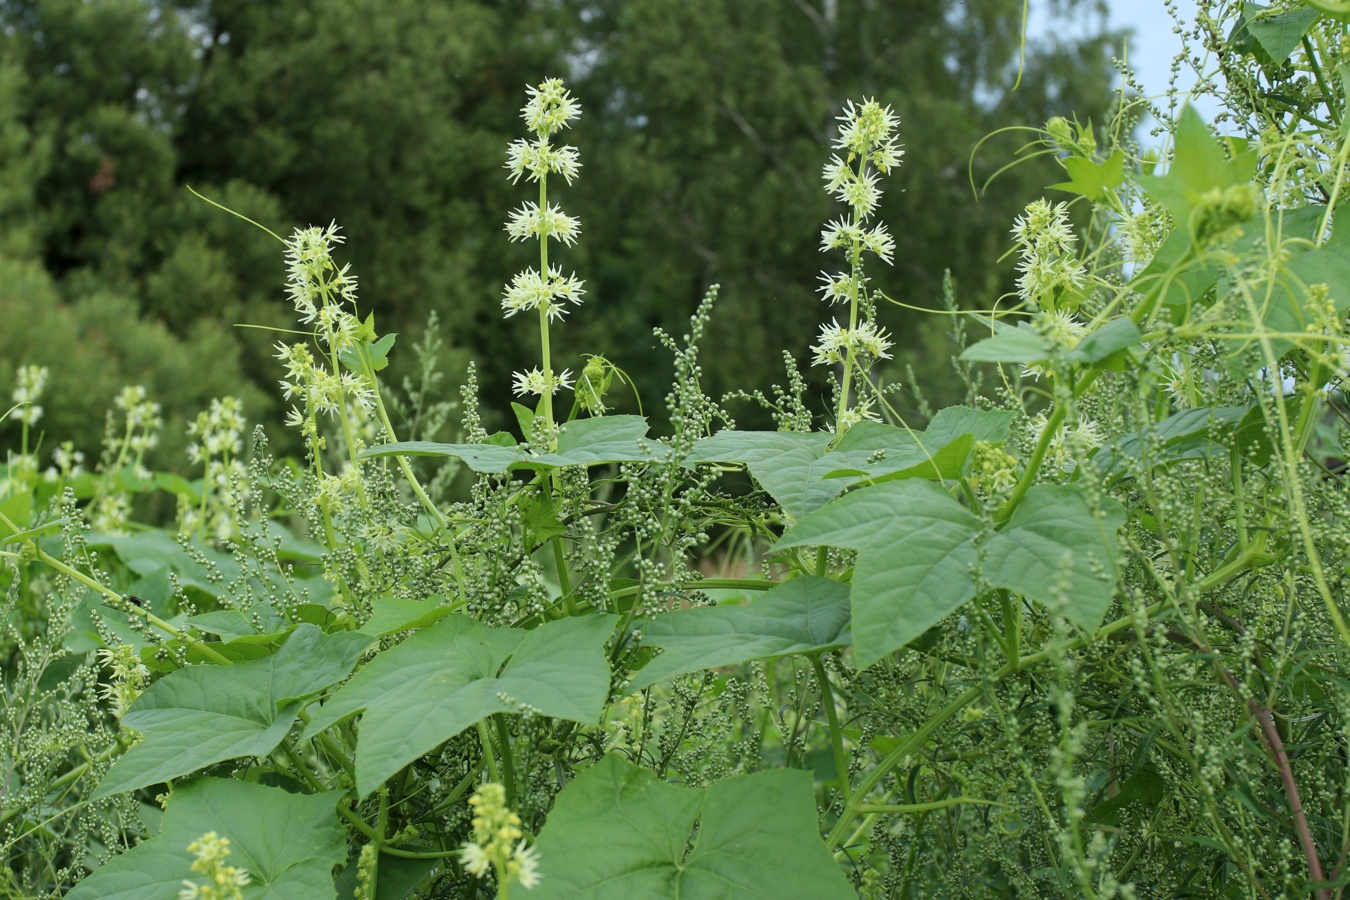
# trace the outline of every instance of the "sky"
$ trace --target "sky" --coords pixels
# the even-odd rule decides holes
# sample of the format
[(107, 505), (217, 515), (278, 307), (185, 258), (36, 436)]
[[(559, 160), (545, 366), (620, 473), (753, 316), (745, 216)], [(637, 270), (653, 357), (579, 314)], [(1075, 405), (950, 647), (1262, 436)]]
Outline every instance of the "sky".
[[(1165, 7), (1163, 0), (1107, 0), (1107, 26), (1112, 29), (1134, 28), (1134, 35), (1127, 45), (1115, 48), (1115, 56), (1126, 59), (1150, 95), (1159, 95), (1167, 88), (1172, 60), (1181, 49), (1180, 37), (1172, 32), (1174, 24)], [(1029, 0), (1030, 18), (1028, 28), (1031, 35), (1047, 35), (1051, 26), (1051, 0)], [(1176, 0), (1175, 5), (1182, 19), (1188, 24), (1193, 24), (1196, 10), (1195, 0)], [(1100, 17), (1094, 13), (1079, 16), (1076, 30), (1094, 30), (1100, 25)], [(1201, 111), (1210, 119), (1217, 110), (1212, 101), (1200, 104)], [(1183, 68), (1180, 84), (1184, 87), (1194, 82), (1194, 75)], [(1056, 27), (1064, 28), (1062, 20)]]

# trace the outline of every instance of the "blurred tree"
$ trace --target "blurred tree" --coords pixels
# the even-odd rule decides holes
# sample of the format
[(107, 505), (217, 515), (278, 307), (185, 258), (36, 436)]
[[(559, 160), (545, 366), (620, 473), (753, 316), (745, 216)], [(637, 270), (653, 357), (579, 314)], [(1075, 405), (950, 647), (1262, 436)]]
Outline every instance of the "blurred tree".
[[(1032, 51), (1019, 90), (1013, 93), (1021, 9), (1017, 0), (930, 4), (865, 0), (97, 0), (0, 0), (0, 255), (38, 258), (68, 306), (95, 295), (134, 298), (141, 318), (175, 341), (199, 340), (203, 322), (290, 327), (280, 247), (269, 235), (190, 196), (186, 184), (282, 234), (301, 224), (339, 222), (349, 240), (344, 248), (382, 330), (414, 330), (436, 308), (458, 355), (478, 358), (489, 404), (504, 410), (510, 371), (536, 359), (532, 326), (499, 317), (500, 286), (529, 261), (526, 250), (507, 243), (501, 224), (529, 192), (508, 183), (501, 165), (507, 141), (523, 132), (517, 116), (526, 84), (565, 74), (586, 111), (570, 140), (582, 150), (583, 176), (557, 198), (583, 221), (583, 239), (565, 258), (588, 283), (588, 301), (558, 333), (565, 364), (577, 368), (582, 352), (603, 352), (637, 376), (649, 411), (659, 411), (670, 367), (653, 349), (652, 325), (678, 330), (709, 283), (724, 284), (704, 362), (711, 390), (759, 386), (780, 378), (782, 348), (803, 356), (829, 311), (814, 297), (818, 272), (838, 263), (818, 253), (818, 229), (835, 213), (818, 177), (842, 101), (872, 95), (900, 113), (908, 157), (888, 183), (882, 214), (898, 241), (895, 270), (873, 272), (877, 285), (904, 302), (935, 306), (943, 269), (956, 270), (966, 302), (987, 305), (1007, 285), (1007, 271), (993, 264), (1016, 212), (1057, 177), (1047, 163), (1018, 167), (974, 204), (965, 168), (973, 144), (1002, 125), (1041, 123), (1051, 114), (1101, 117), (1110, 97), (1102, 38)], [(267, 332), (218, 329), (233, 351), (215, 356), (275, 396), (276, 367)], [(943, 349), (898, 310), (884, 313), (908, 358), (936, 366)], [(976, 183), (1009, 160), (1016, 141), (993, 141), (976, 161)]]
[[(1061, 180), (1059, 168), (1042, 159), (1002, 175), (977, 204), (971, 191), (1010, 160), (1028, 133), (989, 141), (967, 173), (972, 150), (980, 139), (1007, 125), (1041, 126), (1052, 114), (1101, 120), (1112, 99), (1107, 35), (1050, 47), (1031, 47), (1016, 91), (1022, 8), (1021, 0), (966, 0), (960, 3), (878, 2), (871, 0), (567, 0), (582, 75), (576, 91), (600, 108), (581, 121), (577, 140), (594, 162), (589, 182), (579, 183), (576, 204), (589, 231), (582, 248), (589, 257), (595, 304), (582, 313), (595, 346), (620, 345), (616, 360), (631, 367), (649, 397), (659, 390), (664, 367), (645, 365), (653, 324), (677, 330), (708, 283), (723, 285), (706, 347), (708, 382), (713, 391), (762, 385), (780, 369), (782, 349), (804, 359), (820, 324), (841, 313), (824, 306), (815, 290), (821, 270), (842, 268), (840, 255), (819, 252), (819, 227), (839, 214), (819, 178), (845, 100), (872, 97), (896, 110), (906, 154), (901, 168), (880, 184), (885, 193), (879, 215), (897, 239), (894, 267), (870, 266), (873, 284), (901, 302), (938, 308), (944, 270), (955, 272), (965, 305), (989, 306), (1010, 284), (1007, 267), (996, 265), (1013, 219), (1048, 184)], [(891, 307), (880, 314), (898, 336), (894, 374), (905, 361), (923, 369), (928, 384), (950, 375), (943, 321)]]

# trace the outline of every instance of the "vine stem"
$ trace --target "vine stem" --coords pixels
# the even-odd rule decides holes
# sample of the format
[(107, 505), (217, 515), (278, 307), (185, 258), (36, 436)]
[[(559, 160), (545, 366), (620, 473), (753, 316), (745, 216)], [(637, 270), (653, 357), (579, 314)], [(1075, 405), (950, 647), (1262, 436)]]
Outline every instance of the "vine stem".
[(843, 746), (843, 736), (838, 717), (835, 700), (829, 678), (819, 654), (811, 656), (811, 660), (821, 691), (822, 701), (827, 717), (836, 771), (840, 786), (840, 794), (846, 804), (850, 800), (851, 794), (848, 759)]
[[(63, 574), (85, 585), (110, 601), (114, 608), (137, 616), (175, 638), (197, 646), (204, 656), (219, 665), (232, 665), (231, 661), (207, 645), (185, 634), (182, 630), (134, 604), (120, 594), (42, 550), (35, 542), (30, 540), (36, 559)], [(22, 531), (8, 517), (0, 512), (0, 523), (15, 533)]]

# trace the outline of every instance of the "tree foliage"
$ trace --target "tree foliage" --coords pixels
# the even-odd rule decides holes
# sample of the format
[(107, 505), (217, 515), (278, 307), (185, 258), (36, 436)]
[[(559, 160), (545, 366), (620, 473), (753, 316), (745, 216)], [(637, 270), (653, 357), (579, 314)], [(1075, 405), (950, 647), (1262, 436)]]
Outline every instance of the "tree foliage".
[[(648, 406), (659, 400), (667, 375), (650, 364), (653, 325), (676, 329), (712, 281), (725, 284), (723, 307), (708, 339), (707, 378), (713, 392), (781, 380), (780, 347), (805, 351), (798, 338), (831, 315), (810, 290), (818, 271), (816, 224), (834, 213), (812, 174), (842, 98), (874, 95), (901, 114), (908, 165), (930, 174), (889, 197), (882, 213), (899, 235), (895, 268), (877, 276), (877, 285), (904, 303), (935, 307), (944, 270), (968, 273), (997, 246), (1027, 193), (1051, 171), (1037, 162), (1004, 176), (974, 205), (966, 165), (978, 139), (1007, 124), (1040, 126), (1050, 114), (1100, 115), (1110, 99), (1103, 40), (1032, 49), (1015, 92), (1022, 5), (1006, 0), (952, 4), (696, 0), (517, 2), (167, 0), (1, 1), (0, 219), (6, 226), (1, 253), (40, 260), (67, 305), (96, 294), (129, 298), (141, 318), (184, 340), (207, 322), (284, 327), (275, 244), (265, 233), (194, 198), (186, 185), (283, 235), (296, 225), (342, 221), (351, 240), (351, 260), (384, 330), (418, 329), (431, 309), (441, 314), (452, 363), (474, 350), (492, 407), (504, 409), (510, 371), (533, 339), (527, 322), (504, 330), (495, 316), (502, 283), (520, 266), (523, 251), (500, 242), (500, 211), (512, 196), (497, 159), (512, 128), (522, 84), (566, 73), (590, 101), (573, 138), (599, 170), (566, 193), (589, 230), (576, 264), (590, 286), (590, 301), (561, 351), (572, 368), (600, 347), (634, 376)], [(235, 330), (219, 364), (264, 386), (276, 377), (267, 333)], [(894, 308), (886, 315), (910, 337), (899, 361), (928, 365), (945, 353), (939, 331)], [(988, 305), (1006, 286), (1006, 274), (987, 268), (959, 284), (963, 301)], [(1017, 142), (997, 141), (973, 160), (973, 180), (981, 185)], [(65, 436), (91, 443), (101, 423), (91, 419)], [(24, 360), (49, 364), (58, 358), (33, 347)], [(276, 410), (258, 396), (250, 415), (265, 417)], [(931, 214), (960, 204), (959, 217)]]

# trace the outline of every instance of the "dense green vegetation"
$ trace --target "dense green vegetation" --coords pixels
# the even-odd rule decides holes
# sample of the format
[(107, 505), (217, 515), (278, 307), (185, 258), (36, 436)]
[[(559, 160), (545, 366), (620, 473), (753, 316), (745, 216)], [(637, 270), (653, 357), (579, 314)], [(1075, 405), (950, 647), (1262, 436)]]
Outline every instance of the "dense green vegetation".
[[(926, 402), (927, 382), (895, 386), (903, 289), (886, 281), (916, 238), (887, 217), (897, 193), (935, 189), (906, 122), (883, 98), (843, 97), (806, 170), (820, 198), (809, 246), (778, 245), (754, 198), (803, 177), (761, 165), (759, 182), (703, 189), (654, 163), (671, 143), (717, 136), (724, 116), (754, 145), (748, 97), (809, 97), (787, 66), (751, 93), (688, 94), (639, 32), (670, 36), (685, 13), (658, 3), (525, 8), (548, 39), (520, 51), (573, 63), (578, 78), (537, 80), (498, 142), (465, 141), (461, 173), (486, 165), (497, 223), (468, 256), (507, 263), (472, 327), (503, 329), (484, 366), (445, 376), (438, 329), (398, 339), (358, 263), (385, 237), (333, 224), (272, 231), (284, 214), (276, 193), (231, 180), (183, 212), (219, 272), (265, 257), (286, 315), (256, 303), (270, 345), (229, 368), (228, 333), (106, 318), (112, 356), (122, 328), (186, 385), (210, 353), (230, 391), (189, 408), (180, 457), (164, 465), (167, 408), (141, 383), (117, 388), (98, 453), (46, 444), (46, 423), (61, 413), (55, 366), (16, 364), (0, 488), (1, 896), (203, 900), (262, 898), (864, 897), (1338, 898), (1350, 884), (1350, 548), (1346, 472), (1350, 230), (1341, 218), (1350, 171), (1350, 6), (1314, 0), (1269, 8), (1204, 3), (1185, 56), (1216, 60), (1225, 112), (1215, 128), (1190, 107), (1124, 96), (1097, 122), (1060, 114), (1022, 132), (1044, 172), (970, 273), (995, 285), (1005, 256), (1015, 286), (977, 311), (946, 281), (927, 315), (953, 339), (951, 402)], [(154, 293), (156, 276), (53, 304), (191, 226), (115, 250), (110, 170), (96, 205), (51, 244), (61, 205), (36, 194), (9, 251), (17, 297), (36, 296), (25, 353)], [(249, 116), (227, 100), (244, 83), (298, 117), (309, 108), (292, 77), (296, 45), (270, 58), (247, 34), (323, 35), (331, 24), (250, 5), (229, 34), (167, 6), (132, 34), (231, 53), (254, 61), (211, 89), (213, 122)], [(653, 341), (673, 373), (660, 411), (625, 412), (629, 376), (654, 377), (649, 359), (618, 368), (634, 320), (586, 316), (613, 283), (643, 296), (720, 276), (675, 330), (655, 327)], [(771, 301), (751, 317), (782, 329), (787, 371), (766, 391), (718, 326), (798, 264), (804, 322)], [(276, 131), (267, 152), (222, 138), (195, 151), (285, 168), (325, 143), (337, 154), (360, 143), (322, 118), (304, 137)], [(626, 187), (603, 148), (650, 188), (651, 247), (714, 235), (663, 279), (662, 258), (607, 205)], [(131, 5), (8, 5), (36, 53), (60, 36), (41, 16), (129, 12)], [(887, 58), (873, 22), (852, 22), (858, 47), (821, 45), (825, 74)], [(251, 430), (243, 371), (266, 364), (285, 422)], [(475, 54), (506, 31), (488, 8), (437, 7)], [(702, 9), (703, 47), (718, 47), (747, 9), (768, 34), (779, 6)], [(628, 86), (593, 101), (623, 125), (611, 144), (583, 86), (608, 77)], [(63, 157), (18, 119), (15, 160)], [(479, 387), (490, 376), (516, 399), (495, 418)], [(651, 259), (606, 269), (600, 238)], [(1139, 147), (1132, 127), (1147, 108), (1159, 122), (1156, 145)], [(680, 126), (666, 141), (649, 93), (663, 93)], [(970, 208), (965, 201), (925, 211), (941, 233)], [(683, 65), (716, 73), (733, 55), (704, 52)], [(382, 28), (369, 18), (343, 32), (358, 46)], [(170, 89), (128, 122), (168, 115)], [(178, 82), (184, 116), (205, 76)], [(188, 288), (213, 270), (192, 263), (179, 272)], [(680, 115), (712, 103), (708, 130)], [(355, 98), (346, 124), (376, 113)], [(396, 31), (413, 47), (435, 29)], [(428, 171), (387, 174), (428, 186)], [(408, 236), (389, 256), (419, 252)]]

